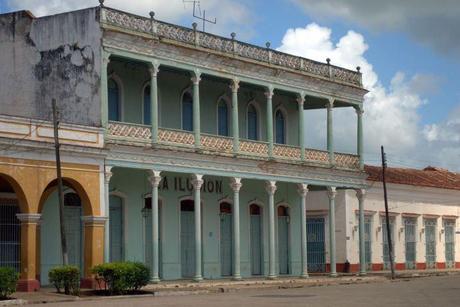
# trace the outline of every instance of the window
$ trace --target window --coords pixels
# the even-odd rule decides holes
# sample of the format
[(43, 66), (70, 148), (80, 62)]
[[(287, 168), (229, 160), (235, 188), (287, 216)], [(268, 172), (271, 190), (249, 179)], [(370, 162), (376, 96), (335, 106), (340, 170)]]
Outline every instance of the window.
[(120, 92), (119, 85), (113, 79), (109, 79), (108, 86), (108, 96), (109, 120), (114, 121), (120, 121)]
[(247, 133), (248, 139), (253, 140), (257, 140), (258, 138), (258, 114), (256, 109), (254, 105), (252, 104), (251, 103), (248, 107), (247, 116), (248, 123), (247, 127), (248, 131)]
[(182, 129), (188, 131), (193, 131), (193, 98), (190, 92), (191, 91), (187, 91), (183, 94), (182, 99)]
[(221, 98), (218, 103), (218, 135), (227, 136), (229, 135), (228, 128), (228, 107), (226, 101), (222, 98)]
[(151, 97), (150, 99), (151, 95), (150, 86), (145, 86), (144, 90), (144, 94), (143, 113), (143, 121), (144, 125), (151, 125)]
[(279, 144), (284, 144), (286, 143), (285, 132), (285, 119), (284, 115), (282, 111), (278, 109), (275, 114), (275, 142)]

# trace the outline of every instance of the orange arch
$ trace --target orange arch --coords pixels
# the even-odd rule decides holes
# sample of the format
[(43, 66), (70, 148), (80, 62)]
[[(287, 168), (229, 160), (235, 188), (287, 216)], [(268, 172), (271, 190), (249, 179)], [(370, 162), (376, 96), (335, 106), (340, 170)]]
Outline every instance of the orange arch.
[[(79, 196), (82, 202), (83, 215), (88, 216), (94, 215), (93, 208), (90, 200), (88, 194), (83, 186), (76, 180), (67, 177), (63, 177), (63, 185), (70, 187), (75, 190), (75, 191)], [(53, 191), (57, 189), (57, 179), (54, 179), (48, 184), (42, 193), (40, 199), (38, 209), (38, 213), (41, 213), (43, 210), (44, 204)]]
[(29, 211), (29, 205), (23, 189), (16, 179), (15, 180), (12, 176), (2, 173), (0, 173), (0, 177), (4, 179), (10, 184), (14, 191), (17, 197), (18, 201), (19, 208), (21, 213), (28, 213)]

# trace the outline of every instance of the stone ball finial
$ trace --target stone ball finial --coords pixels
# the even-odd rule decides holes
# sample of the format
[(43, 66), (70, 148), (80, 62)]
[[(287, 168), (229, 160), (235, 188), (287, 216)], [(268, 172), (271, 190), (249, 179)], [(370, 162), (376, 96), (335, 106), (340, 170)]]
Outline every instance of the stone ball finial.
[(151, 19), (154, 19), (155, 13), (152, 11), (150, 11), (149, 14)]
[(99, 0), (100, 6), (103, 7), (104, 7), (104, 0)]
[(192, 24), (193, 29), (196, 30), (197, 28), (197, 24), (198, 23), (194, 22)]
[(270, 42), (266, 42), (266, 48), (270, 48), (271, 44)]
[(357, 72), (360, 72), (361, 67), (359, 66), (356, 67)]
[(329, 58), (327, 58), (326, 61), (328, 65), (330, 65), (331, 59)]
[(233, 32), (230, 34), (232, 39), (234, 40), (236, 36), (236, 34), (237, 33)]

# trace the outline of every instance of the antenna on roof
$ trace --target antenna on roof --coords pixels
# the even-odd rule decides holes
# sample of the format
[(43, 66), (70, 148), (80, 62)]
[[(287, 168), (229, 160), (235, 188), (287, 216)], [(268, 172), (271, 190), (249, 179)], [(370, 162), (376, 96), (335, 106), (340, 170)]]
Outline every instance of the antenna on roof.
[[(198, 0), (183, 0), (184, 8), (185, 8), (186, 3), (193, 3), (193, 17), (197, 19), (201, 20), (202, 24), (202, 31), (205, 32), (205, 24), (208, 23), (215, 24), (217, 23), (217, 19), (215, 17), (214, 20), (206, 19), (206, 10), (201, 11), (200, 1)], [(198, 13), (197, 15), (197, 11), (198, 9)]]

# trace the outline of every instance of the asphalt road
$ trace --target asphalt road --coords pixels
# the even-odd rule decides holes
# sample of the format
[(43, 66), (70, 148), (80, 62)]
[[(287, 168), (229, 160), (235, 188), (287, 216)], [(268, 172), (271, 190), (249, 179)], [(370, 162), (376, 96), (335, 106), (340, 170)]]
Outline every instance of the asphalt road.
[(249, 306), (253, 307), (260, 306), (339, 306), (343, 307), (352, 306), (383, 306), (387, 307), (402, 306), (408, 307), (437, 306), (443, 307), (454, 306), (460, 306), (460, 274), (450, 276), (415, 278), (408, 280), (389, 281), (365, 284), (340, 285), (289, 289), (267, 289), (251, 290), (217, 294), (187, 295), (177, 296), (110, 299), (52, 304), (46, 304), (50, 306), (96, 306), (100, 307), (107, 306), (133, 306), (137, 307), (148, 306), (216, 306), (220, 307), (231, 306)]

